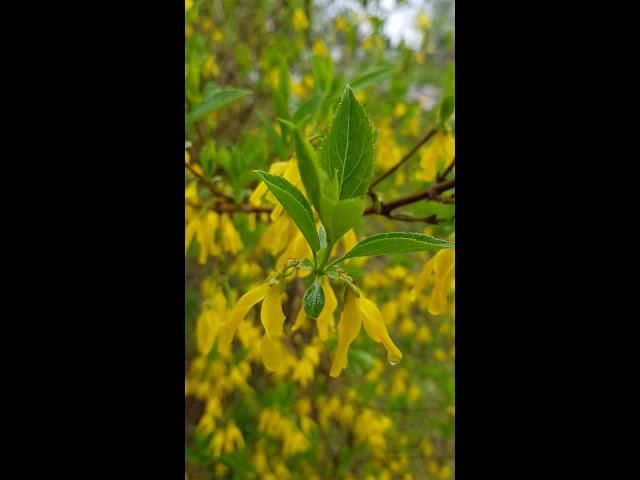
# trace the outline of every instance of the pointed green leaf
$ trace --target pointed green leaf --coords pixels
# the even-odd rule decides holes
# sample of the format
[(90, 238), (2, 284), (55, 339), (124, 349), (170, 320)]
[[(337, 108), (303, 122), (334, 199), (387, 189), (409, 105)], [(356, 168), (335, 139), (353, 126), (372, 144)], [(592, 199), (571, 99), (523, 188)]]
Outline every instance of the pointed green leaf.
[(294, 141), (300, 174), (305, 190), (319, 214), (319, 205), (320, 185), (320, 181), (323, 175), (316, 152), (313, 148), (303, 137), (297, 127), (294, 131)]
[(446, 248), (454, 248), (455, 244), (446, 240), (435, 238), (421, 233), (409, 232), (390, 232), (372, 236), (360, 242), (350, 251), (340, 259), (341, 261), (350, 258), (368, 256), (374, 256), (416, 252)]
[(318, 111), (321, 106), (325, 96), (324, 94), (319, 94), (311, 97), (306, 100), (300, 104), (293, 117), (293, 121), (297, 124), (301, 123), (306, 117), (311, 117)]
[(289, 215), (293, 221), (302, 233), (309, 244), (313, 252), (319, 251), (320, 246), (318, 234), (315, 228), (315, 224), (311, 208), (307, 200), (301, 192), (293, 185), (288, 181), (282, 177), (276, 176), (263, 171), (255, 170), (255, 171), (265, 183)]
[(205, 116), (210, 113), (214, 112), (239, 99), (251, 94), (249, 91), (237, 89), (222, 89), (214, 92), (208, 96), (187, 115), (187, 123), (192, 123)]
[(364, 196), (368, 188), (373, 172), (373, 159), (374, 135), (367, 114), (355, 97), (353, 90), (348, 85), (344, 92), (332, 124), (330, 131), (324, 140), (320, 152), (320, 160), (331, 181), (332, 189), (337, 188), (337, 198), (342, 200)]
[(368, 71), (354, 78), (351, 83), (351, 87), (355, 90), (357, 90), (373, 86), (379, 84), (392, 75), (396, 68), (392, 66), (385, 66), (383, 67), (379, 67)]
[(314, 281), (305, 292), (303, 300), (304, 311), (308, 317), (314, 319), (318, 317), (322, 311), (325, 303), (325, 298), (324, 291), (319, 278), (317, 276)]

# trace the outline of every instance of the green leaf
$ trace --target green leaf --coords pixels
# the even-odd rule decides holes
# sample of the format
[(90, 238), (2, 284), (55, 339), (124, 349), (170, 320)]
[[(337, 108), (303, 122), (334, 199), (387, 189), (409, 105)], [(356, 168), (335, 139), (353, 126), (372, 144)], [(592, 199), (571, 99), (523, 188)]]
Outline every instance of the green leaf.
[(329, 133), (324, 139), (320, 153), (321, 163), (331, 182), (327, 192), (336, 199), (345, 199), (363, 197), (367, 191), (373, 172), (373, 163), (374, 135), (367, 114), (355, 97), (353, 90), (348, 85), (344, 92)]
[(453, 96), (448, 96), (442, 99), (439, 111), (439, 119), (438, 123), (441, 125), (445, 123), (449, 118), (452, 114), (454, 110), (454, 105), (455, 105)]
[(319, 229), (319, 233), (320, 247), (322, 249), (326, 249), (328, 246), (328, 241), (325, 227), (321, 225)]
[(390, 232), (372, 236), (360, 242), (350, 251), (340, 259), (340, 261), (356, 257), (386, 255), (416, 252), (446, 248), (454, 248), (455, 244), (446, 240), (435, 238), (421, 233), (409, 232)]
[(304, 269), (311, 272), (314, 270), (314, 265), (309, 259), (305, 258), (300, 261), (300, 268)]
[(252, 93), (248, 91), (237, 89), (222, 89), (214, 92), (208, 96), (188, 114), (186, 122), (190, 124), (205, 116), (210, 113), (217, 111), (231, 103), (244, 97)]
[(396, 68), (392, 66), (385, 66), (376, 68), (355, 77), (351, 82), (351, 87), (355, 90), (363, 89), (369, 87), (379, 84), (392, 75)]
[(304, 311), (308, 317), (314, 319), (318, 317), (322, 311), (325, 303), (325, 298), (324, 291), (319, 278), (317, 276), (314, 281), (306, 291), (303, 300)]
[(294, 123), (298, 124), (307, 117), (311, 118), (310, 117), (318, 111), (321, 106), (325, 96), (324, 94), (319, 94), (309, 98), (301, 103), (294, 115), (293, 118)]
[[(294, 141), (300, 174), (305, 190), (319, 214), (320, 212), (319, 204), (320, 188), (320, 180), (327, 176), (323, 173), (316, 153), (312, 146), (304, 139), (299, 129), (294, 128)], [(286, 121), (280, 120), (283, 124)], [(325, 181), (329, 181), (326, 177)]]
[(266, 184), (273, 194), (282, 205), (308, 242), (313, 252), (319, 251), (320, 247), (318, 234), (315, 228), (315, 224), (311, 207), (302, 193), (293, 185), (288, 181), (282, 177), (275, 176), (263, 171), (254, 170)]
[(355, 226), (362, 217), (365, 206), (365, 202), (364, 198), (353, 198), (342, 200), (334, 200), (321, 195), (320, 200), (320, 204), (318, 212), (327, 233), (330, 243), (333, 244), (348, 231)]

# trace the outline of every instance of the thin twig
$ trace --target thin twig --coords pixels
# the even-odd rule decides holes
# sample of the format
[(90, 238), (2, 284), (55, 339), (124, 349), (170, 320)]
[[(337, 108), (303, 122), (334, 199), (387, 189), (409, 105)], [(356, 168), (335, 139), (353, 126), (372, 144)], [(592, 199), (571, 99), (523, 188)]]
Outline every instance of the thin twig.
[(437, 175), (437, 181), (439, 182), (445, 179), (446, 177), (452, 170), (455, 166), (455, 156), (451, 163), (442, 173)]
[(415, 154), (419, 148), (429, 141), (438, 130), (435, 128), (430, 131), (408, 152), (403, 156), (399, 162), (371, 183), (369, 187), (369, 191), (372, 192), (373, 188), (381, 182), (392, 174)]
[(185, 162), (185, 168), (189, 170), (197, 179), (200, 183), (208, 189), (213, 195), (224, 199), (231, 202), (235, 202), (233, 198), (217, 190), (214, 185), (205, 178), (195, 170), (192, 166)]

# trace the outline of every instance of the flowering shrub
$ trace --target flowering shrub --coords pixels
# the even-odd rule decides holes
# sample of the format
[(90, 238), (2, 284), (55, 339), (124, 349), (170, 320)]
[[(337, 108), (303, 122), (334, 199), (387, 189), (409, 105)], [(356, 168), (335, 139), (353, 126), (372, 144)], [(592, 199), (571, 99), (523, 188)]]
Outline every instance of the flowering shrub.
[[(250, 8), (228, 1), (208, 3), (186, 1), (185, 247), (186, 269), (186, 478), (283, 479), (447, 479), (453, 477), (454, 242), (455, 162), (453, 81), (443, 2), (428, 4), (442, 15), (431, 18), (422, 8), (413, 23), (423, 39), (419, 46), (391, 45), (383, 30), (384, 20), (368, 12), (342, 11), (336, 16), (323, 18), (323, 6), (300, 2), (259, 1)], [(438, 89), (438, 99), (424, 98), (428, 85)], [(370, 30), (357, 27), (365, 20)]]

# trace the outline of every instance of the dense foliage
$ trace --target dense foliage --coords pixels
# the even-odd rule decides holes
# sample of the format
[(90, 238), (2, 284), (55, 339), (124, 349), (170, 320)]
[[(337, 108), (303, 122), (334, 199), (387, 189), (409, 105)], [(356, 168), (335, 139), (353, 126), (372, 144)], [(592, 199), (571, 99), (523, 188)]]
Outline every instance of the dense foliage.
[[(448, 479), (454, 477), (454, 239), (455, 185), (452, 3), (448, 2), (346, 2), (201, 0), (186, 2), (185, 199), (186, 479)], [(396, 13), (411, 23), (412, 36), (400, 42), (392, 22)]]

